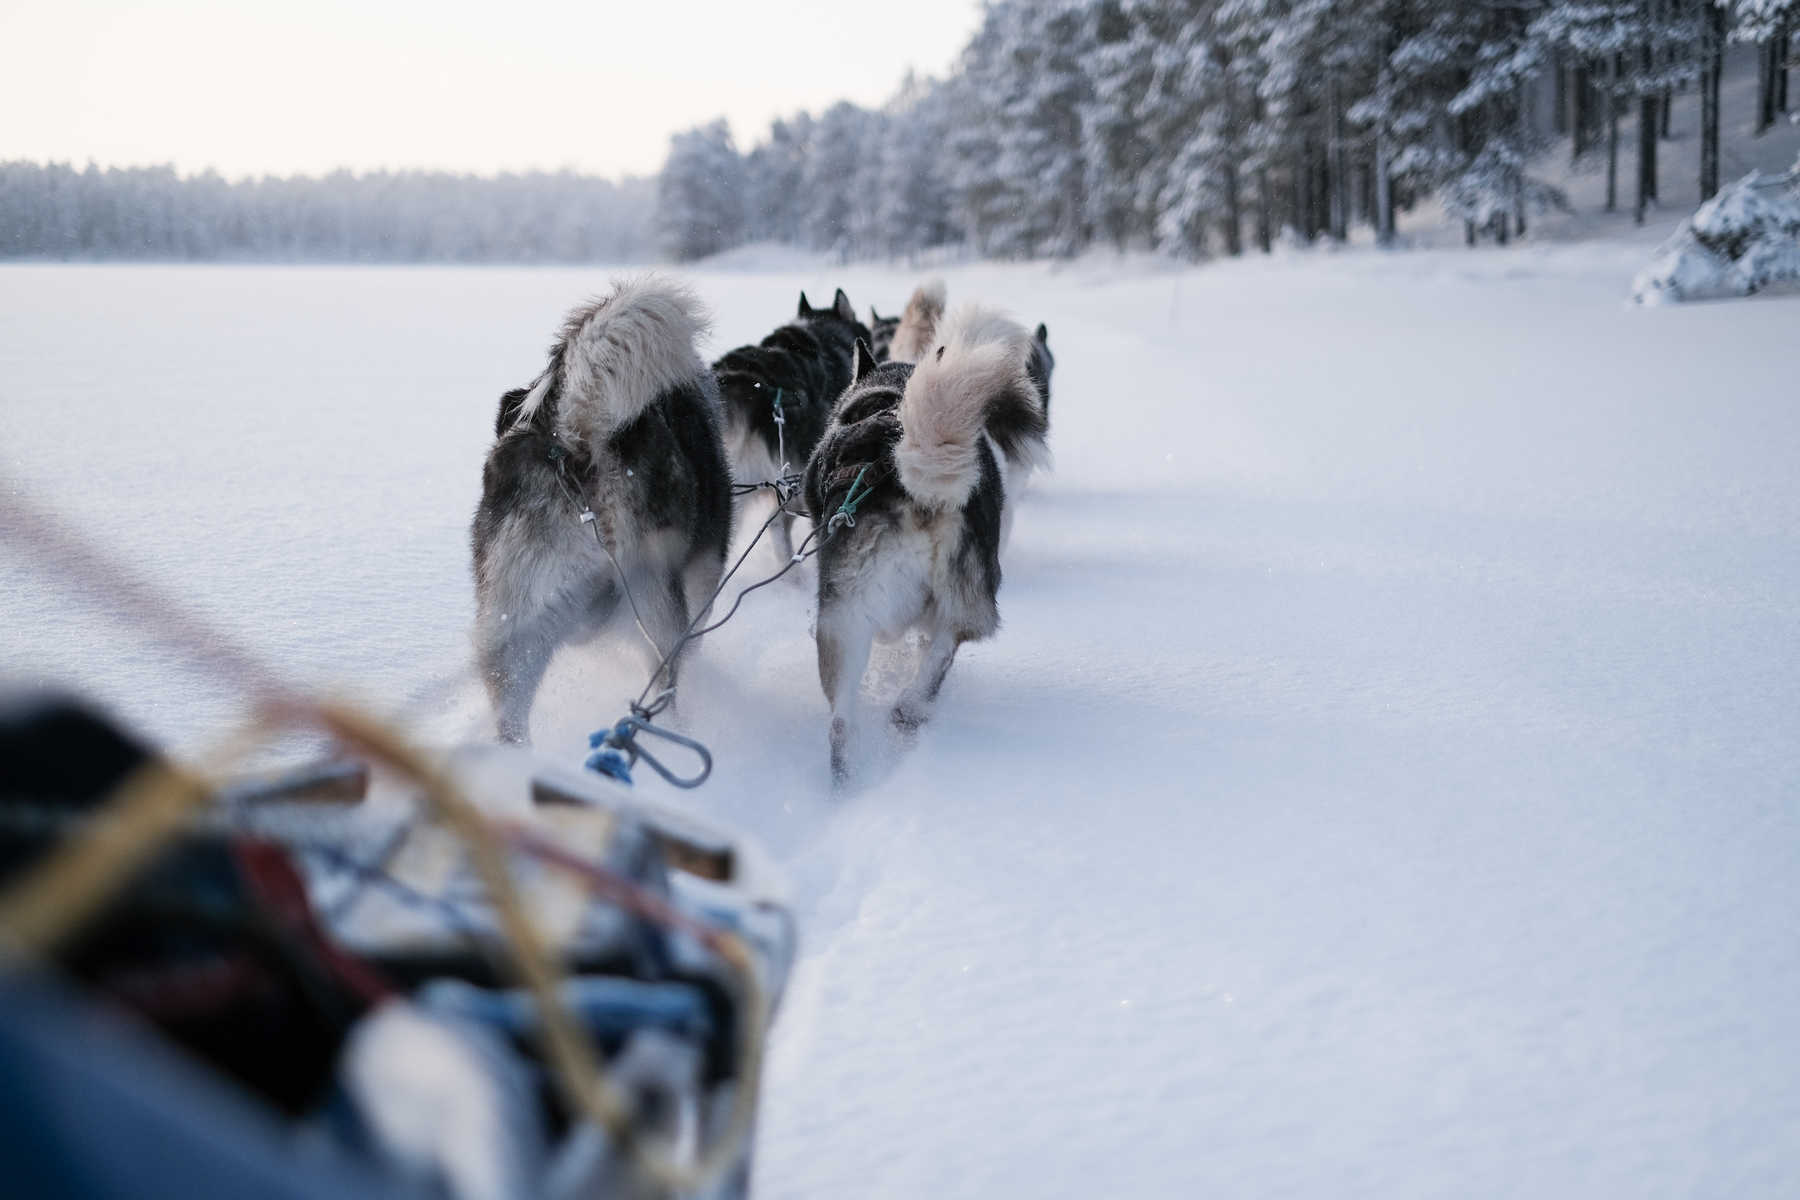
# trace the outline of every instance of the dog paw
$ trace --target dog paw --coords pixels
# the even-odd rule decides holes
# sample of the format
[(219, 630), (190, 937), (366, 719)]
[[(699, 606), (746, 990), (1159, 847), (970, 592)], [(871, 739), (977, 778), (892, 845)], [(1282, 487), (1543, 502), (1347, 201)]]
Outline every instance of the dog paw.
[(927, 713), (913, 706), (904, 703), (895, 707), (890, 713), (889, 722), (893, 729), (903, 735), (910, 736), (916, 735), (927, 719)]

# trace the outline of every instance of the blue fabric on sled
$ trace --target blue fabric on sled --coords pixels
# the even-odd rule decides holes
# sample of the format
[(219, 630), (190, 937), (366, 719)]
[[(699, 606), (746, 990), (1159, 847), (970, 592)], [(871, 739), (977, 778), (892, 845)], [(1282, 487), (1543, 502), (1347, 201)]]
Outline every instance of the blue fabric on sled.
[(145, 1031), (99, 1009), (53, 979), (31, 972), (0, 970), (0, 1194), (34, 1200), (148, 1200), (152, 1198), (294, 1200), (397, 1200), (402, 1194), (321, 1141), (299, 1144), (292, 1130), (255, 1099), (212, 1076)]

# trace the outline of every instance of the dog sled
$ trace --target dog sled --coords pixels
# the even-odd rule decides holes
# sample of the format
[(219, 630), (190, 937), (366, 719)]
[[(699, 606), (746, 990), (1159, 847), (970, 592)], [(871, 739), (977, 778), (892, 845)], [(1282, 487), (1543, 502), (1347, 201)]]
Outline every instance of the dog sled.
[(284, 774), (211, 785), (161, 759), (129, 734), (72, 702), (31, 697), (0, 712), (0, 1135), (0, 1178), (6, 1195), (38, 1197), (559, 1198), (723, 1198), (747, 1195), (763, 1043), (793, 961), (797, 936), (776, 880), (754, 847), (590, 773), (567, 770), (515, 748), (486, 745), (409, 758), (345, 717), (346, 757)]

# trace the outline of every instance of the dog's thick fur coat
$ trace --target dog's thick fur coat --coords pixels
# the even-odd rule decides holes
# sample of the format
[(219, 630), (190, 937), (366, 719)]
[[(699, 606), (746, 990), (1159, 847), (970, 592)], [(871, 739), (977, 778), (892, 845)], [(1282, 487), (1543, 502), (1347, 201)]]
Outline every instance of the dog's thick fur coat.
[[(563, 644), (593, 635), (619, 615), (632, 616), (623, 589), (629, 587), (655, 649), (645, 645), (647, 668), (653, 670), (716, 588), (731, 535), (731, 482), (722, 445), (717, 387), (694, 346), (708, 325), (703, 308), (689, 290), (663, 279), (649, 277), (617, 283), (609, 295), (573, 310), (551, 350), (546, 369), (529, 388), (508, 392), (501, 403), (473, 529), (477, 656), (503, 740), (525, 741), (532, 700), (553, 653)], [(661, 683), (674, 686), (674, 662)]]
[(854, 487), (859, 495), (854, 525), (842, 524), (824, 539), (820, 548), (817, 648), (821, 684), (831, 707), (830, 741), (833, 776), (842, 781), (849, 773), (848, 750), (854, 703), (875, 639), (896, 639), (914, 627), (926, 630), (927, 643), (917, 675), (890, 712), (893, 725), (910, 733), (927, 719), (960, 644), (989, 637), (999, 626), (1000, 550), (1007, 506), (1004, 461), (1035, 462), (1043, 456), (1044, 412), (1027, 367), (1030, 340), (1019, 327), (985, 309), (969, 308), (950, 315), (936, 349), (919, 365), (896, 361), (878, 365), (860, 347), (856, 380), (840, 400), (806, 472), (805, 498), (817, 521), (828, 528)]

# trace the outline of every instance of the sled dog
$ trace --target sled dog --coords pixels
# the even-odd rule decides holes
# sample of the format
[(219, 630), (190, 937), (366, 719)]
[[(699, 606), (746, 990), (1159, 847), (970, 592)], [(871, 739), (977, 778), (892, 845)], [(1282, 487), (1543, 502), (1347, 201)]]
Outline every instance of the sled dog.
[(1044, 454), (1044, 414), (1027, 366), (1031, 341), (1021, 328), (990, 310), (969, 306), (951, 314), (924, 361), (876, 364), (867, 346), (858, 346), (855, 380), (838, 402), (805, 476), (805, 500), (824, 533), (818, 558), (817, 656), (820, 680), (831, 710), (829, 739), (833, 777), (841, 782), (849, 775), (848, 751), (855, 699), (875, 640), (892, 640), (921, 627), (928, 637), (918, 672), (891, 710), (890, 721), (902, 733), (914, 731), (927, 719), (960, 644), (992, 636), (999, 624), (1000, 550), (1007, 499), (1002, 462), (1036, 463)]
[(870, 345), (876, 363), (888, 361), (893, 338), (900, 322), (899, 316), (882, 318), (875, 308), (871, 306), (869, 328), (871, 336)]
[[(477, 607), (476, 652), (503, 741), (525, 741), (534, 695), (553, 653), (566, 642), (588, 638), (616, 619), (640, 622), (647, 669), (653, 671), (718, 585), (732, 530), (731, 483), (722, 442), (717, 386), (695, 348), (708, 323), (700, 302), (681, 285), (652, 276), (615, 283), (610, 294), (572, 310), (550, 351), (548, 364), (531, 385), (503, 396), (471, 534)], [(676, 665), (672, 661), (658, 686), (674, 687)]]
[[(796, 316), (756, 344), (732, 350), (712, 365), (723, 407), (725, 442), (734, 480), (741, 485), (779, 480), (784, 468), (796, 471), (803, 469), (828, 421), (833, 403), (850, 382), (853, 352), (859, 338), (866, 342), (870, 331), (860, 323), (845, 293), (839, 288), (829, 309), (813, 309), (803, 291)], [(792, 555), (792, 514), (776, 520), (769, 533), (783, 558)]]

